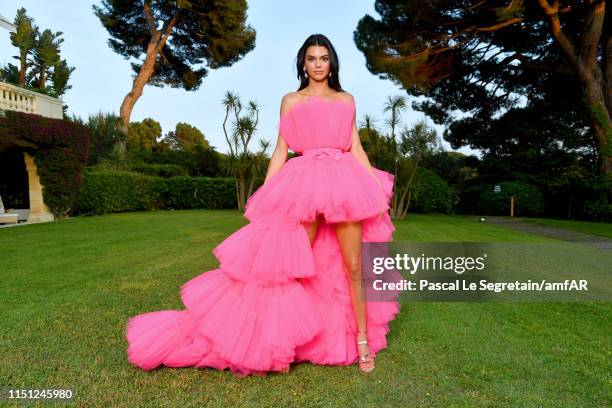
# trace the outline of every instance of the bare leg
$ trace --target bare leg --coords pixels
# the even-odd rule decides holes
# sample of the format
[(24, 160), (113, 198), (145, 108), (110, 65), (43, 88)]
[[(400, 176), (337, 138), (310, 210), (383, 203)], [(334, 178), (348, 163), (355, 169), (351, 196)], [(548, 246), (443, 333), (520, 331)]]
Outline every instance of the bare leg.
[[(367, 340), (367, 327), (366, 304), (362, 296), (363, 291), (362, 284), (361, 252), (362, 230), (362, 225), (360, 221), (354, 222), (342, 222), (334, 224), (341, 251), (343, 258), (344, 265), (348, 275), (349, 285), (354, 313), (358, 330), (357, 341)], [(364, 371), (371, 371), (374, 367), (374, 359), (368, 358), (369, 348), (367, 344), (358, 344), (359, 355), (365, 357), (365, 361), (360, 362), (360, 368)]]
[(324, 219), (323, 214), (319, 213), (318, 213), (316, 218), (314, 222), (310, 223), (303, 223), (303, 224), (306, 229), (311, 245), (313, 244), (317, 234), (319, 225)]

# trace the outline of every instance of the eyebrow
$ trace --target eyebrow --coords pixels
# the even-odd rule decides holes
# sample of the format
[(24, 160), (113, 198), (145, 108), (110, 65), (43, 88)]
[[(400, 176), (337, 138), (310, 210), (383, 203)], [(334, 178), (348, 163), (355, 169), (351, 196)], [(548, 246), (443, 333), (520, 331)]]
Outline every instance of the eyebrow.
[[(307, 53), (306, 57), (315, 57), (314, 55), (308, 54)], [(325, 54), (320, 57), (329, 57), (329, 54)]]

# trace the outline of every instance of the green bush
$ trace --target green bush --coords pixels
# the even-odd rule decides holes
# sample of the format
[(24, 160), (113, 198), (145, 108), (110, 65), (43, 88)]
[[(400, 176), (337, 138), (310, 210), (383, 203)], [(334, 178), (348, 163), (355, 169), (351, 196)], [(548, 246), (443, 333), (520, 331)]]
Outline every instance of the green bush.
[(167, 177), (184, 176), (188, 176), (188, 170), (184, 167), (180, 165), (174, 164), (170, 164), (158, 163), (155, 164), (151, 163), (137, 162), (130, 165), (130, 170), (132, 171), (154, 176)]
[(494, 184), (488, 184), (486, 189), (484, 189), (480, 195), (479, 204), (479, 212), (483, 214), (494, 215), (510, 215), (510, 197), (515, 196), (515, 211), (514, 215), (518, 216), (539, 215), (543, 214), (545, 210), (545, 201), (543, 196), (539, 190), (533, 185), (522, 181), (509, 181), (497, 183), (502, 189), (497, 193), (493, 191)]
[(99, 214), (115, 212), (142, 211), (161, 209), (215, 208), (236, 208), (236, 196), (234, 179), (228, 178), (215, 178), (180, 176), (167, 178), (120, 170), (94, 170), (88, 169), (85, 174), (81, 191), (76, 204), (75, 213), (80, 214)]
[(473, 184), (472, 180), (462, 183), (458, 187), (458, 201), (455, 207), (458, 213), (465, 214), (475, 214), (479, 213), (479, 208), (480, 196), (486, 189), (490, 188), (488, 185), (480, 183), (481, 184)]
[(452, 190), (445, 181), (440, 178), (435, 172), (423, 167), (418, 167), (416, 173), (412, 190), (412, 195), (409, 209), (416, 212), (431, 213), (450, 213), (453, 208), (453, 194)]
[(581, 210), (581, 216), (589, 220), (601, 222), (612, 222), (612, 206), (605, 197), (601, 197), (601, 198), (594, 200), (585, 201)]
[(84, 175), (83, 184), (76, 204), (75, 213), (80, 214), (101, 214), (106, 213), (155, 209), (160, 207), (161, 197), (165, 186), (163, 179), (125, 171), (117, 170), (113, 171), (107, 170), (100, 170), (96, 171), (86, 170)]
[(44, 189), (44, 202), (57, 219), (66, 217), (71, 211), (78, 196), (87, 159), (89, 138), (88, 129), (80, 124), (65, 120), (44, 117), (39, 115), (7, 110), (0, 117), (0, 145), (7, 143), (27, 146), (22, 149), (33, 157), (41, 183)]
[(163, 195), (164, 208), (184, 209), (195, 208), (236, 208), (236, 195), (235, 180), (232, 178), (218, 178), (200, 177), (180, 176), (166, 179), (166, 188)]

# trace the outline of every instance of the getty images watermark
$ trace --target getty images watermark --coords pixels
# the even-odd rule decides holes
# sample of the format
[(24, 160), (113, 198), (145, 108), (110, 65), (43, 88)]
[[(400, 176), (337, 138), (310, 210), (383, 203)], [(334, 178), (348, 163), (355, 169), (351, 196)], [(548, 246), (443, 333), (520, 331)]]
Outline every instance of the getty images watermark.
[(366, 301), (392, 301), (403, 295), (407, 301), (608, 301), (612, 300), (610, 273), (612, 262), (612, 251), (595, 247), (584, 243), (563, 242), (527, 243), (492, 243), (470, 242), (448, 243), (414, 243), (398, 242), (366, 242), (362, 244), (362, 263), (364, 294)]

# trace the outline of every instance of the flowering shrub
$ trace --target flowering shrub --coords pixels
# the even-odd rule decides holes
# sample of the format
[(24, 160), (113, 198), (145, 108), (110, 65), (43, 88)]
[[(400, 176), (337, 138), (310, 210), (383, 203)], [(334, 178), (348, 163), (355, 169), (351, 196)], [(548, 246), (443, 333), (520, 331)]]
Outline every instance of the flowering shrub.
[(34, 158), (41, 184), (44, 189), (43, 200), (55, 217), (62, 218), (68, 215), (79, 193), (82, 181), (82, 175), (88, 153), (88, 135), (87, 128), (77, 123), (60, 119), (49, 118), (38, 115), (12, 111), (5, 111), (4, 116), (0, 116), (0, 142), (17, 141), (22, 141), (31, 146), (22, 148)]

